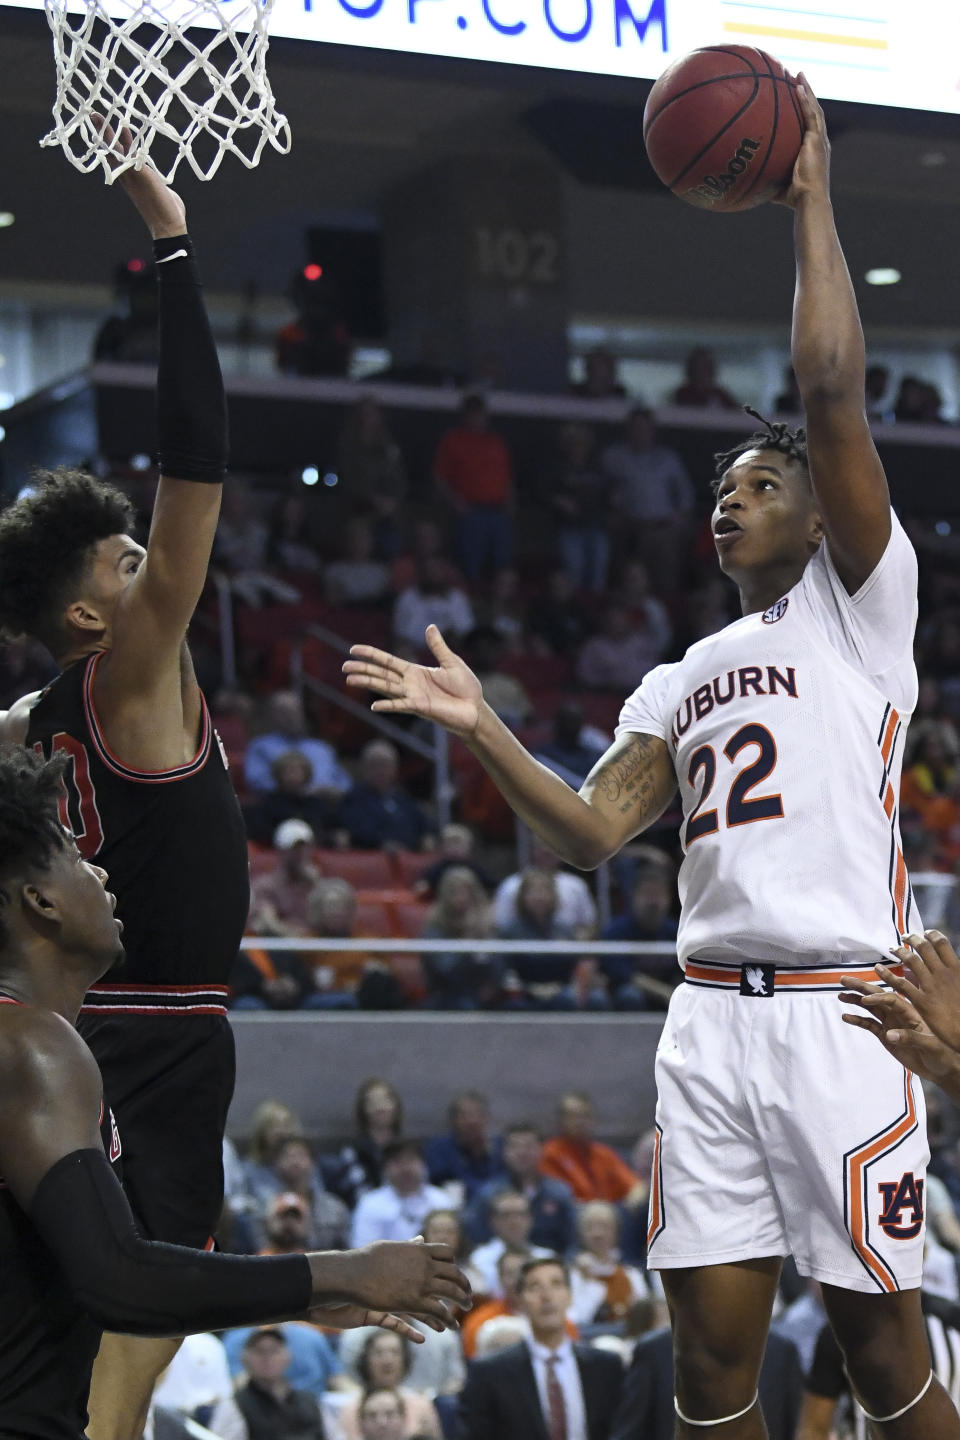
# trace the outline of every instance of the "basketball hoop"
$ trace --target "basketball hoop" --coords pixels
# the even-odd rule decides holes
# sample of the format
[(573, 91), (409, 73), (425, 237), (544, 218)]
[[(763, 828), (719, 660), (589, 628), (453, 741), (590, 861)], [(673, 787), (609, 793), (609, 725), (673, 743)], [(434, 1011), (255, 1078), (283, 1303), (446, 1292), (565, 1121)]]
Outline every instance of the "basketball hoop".
[[(266, 142), (284, 154), (291, 148), (288, 120), (277, 111), (266, 70), (267, 28), (274, 0), (82, 0), (77, 14), (78, 0), (44, 0), (53, 37), (57, 79), (53, 129), (40, 141), (43, 146), (60, 145), (72, 164), (86, 174), (101, 166), (108, 184), (129, 168), (141, 169), (147, 157), (169, 183), (184, 158), (201, 181), (212, 178), (226, 153), (234, 154), (248, 169), (257, 166)], [(133, 141), (127, 154), (102, 134), (97, 116), (115, 137), (128, 128)]]

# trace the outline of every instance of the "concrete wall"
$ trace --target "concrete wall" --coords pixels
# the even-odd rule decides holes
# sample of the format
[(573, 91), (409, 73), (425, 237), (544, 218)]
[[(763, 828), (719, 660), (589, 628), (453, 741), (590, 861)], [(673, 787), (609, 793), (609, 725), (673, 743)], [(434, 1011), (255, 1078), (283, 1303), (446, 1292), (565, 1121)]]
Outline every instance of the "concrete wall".
[(351, 1134), (354, 1092), (365, 1077), (378, 1074), (393, 1083), (405, 1098), (408, 1134), (422, 1137), (443, 1130), (446, 1103), (457, 1090), (472, 1087), (490, 1095), (496, 1126), (525, 1117), (551, 1128), (555, 1096), (566, 1087), (590, 1090), (597, 1103), (600, 1134), (627, 1142), (651, 1124), (655, 1105), (653, 1059), (664, 1017), (657, 1015), (536, 1016), (498, 1015), (359, 1014), (335, 1016), (292, 1014), (231, 1016), (237, 1044), (237, 1086), (228, 1126), (231, 1135), (244, 1137), (254, 1107), (266, 1097), (284, 1100), (300, 1115), (308, 1132), (325, 1141)]

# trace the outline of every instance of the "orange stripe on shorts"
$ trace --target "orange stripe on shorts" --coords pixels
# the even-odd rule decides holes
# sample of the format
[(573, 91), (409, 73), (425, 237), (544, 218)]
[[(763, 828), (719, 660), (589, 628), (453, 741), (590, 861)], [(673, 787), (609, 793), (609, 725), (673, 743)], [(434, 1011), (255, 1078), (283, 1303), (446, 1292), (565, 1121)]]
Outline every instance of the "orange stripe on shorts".
[(916, 1123), (916, 1111), (911, 1083), (911, 1075), (909, 1071), (905, 1074), (906, 1115), (886, 1131), (851, 1154), (848, 1160), (850, 1202), (851, 1206), (850, 1233), (855, 1250), (885, 1292), (892, 1292), (898, 1289), (896, 1281), (885, 1265), (869, 1248), (866, 1241), (864, 1211), (864, 1169), (876, 1158), (899, 1143)]

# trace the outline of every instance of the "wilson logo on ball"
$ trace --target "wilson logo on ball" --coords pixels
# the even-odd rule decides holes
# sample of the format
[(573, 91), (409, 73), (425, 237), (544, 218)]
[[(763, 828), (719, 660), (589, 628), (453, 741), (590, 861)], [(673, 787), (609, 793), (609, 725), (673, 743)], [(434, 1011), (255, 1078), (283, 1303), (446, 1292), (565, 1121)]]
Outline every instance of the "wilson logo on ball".
[(720, 198), (735, 184), (739, 176), (743, 174), (761, 146), (761, 141), (745, 137), (740, 142), (736, 151), (727, 163), (727, 169), (719, 176), (708, 175), (704, 177), (699, 185), (693, 188), (693, 193), (701, 197), (709, 203)]

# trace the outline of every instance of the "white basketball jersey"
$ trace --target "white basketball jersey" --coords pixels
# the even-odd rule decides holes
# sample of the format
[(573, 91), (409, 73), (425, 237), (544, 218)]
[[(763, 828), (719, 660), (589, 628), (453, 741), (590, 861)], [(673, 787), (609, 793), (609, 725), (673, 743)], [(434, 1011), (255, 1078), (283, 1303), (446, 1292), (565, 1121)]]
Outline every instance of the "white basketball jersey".
[(682, 800), (679, 956), (682, 965), (691, 956), (733, 961), (746, 957), (788, 965), (871, 962), (919, 926), (899, 838), (898, 801), (905, 726), (916, 704), (918, 682), (912, 654), (917, 614), (917, 562), (912, 546), (894, 515), (890, 542), (877, 568), (854, 596), (848, 595), (823, 543), (795, 587), (763, 614), (751, 614), (692, 646), (680, 662), (653, 669), (623, 707), (617, 731), (660, 735), (671, 748)]

